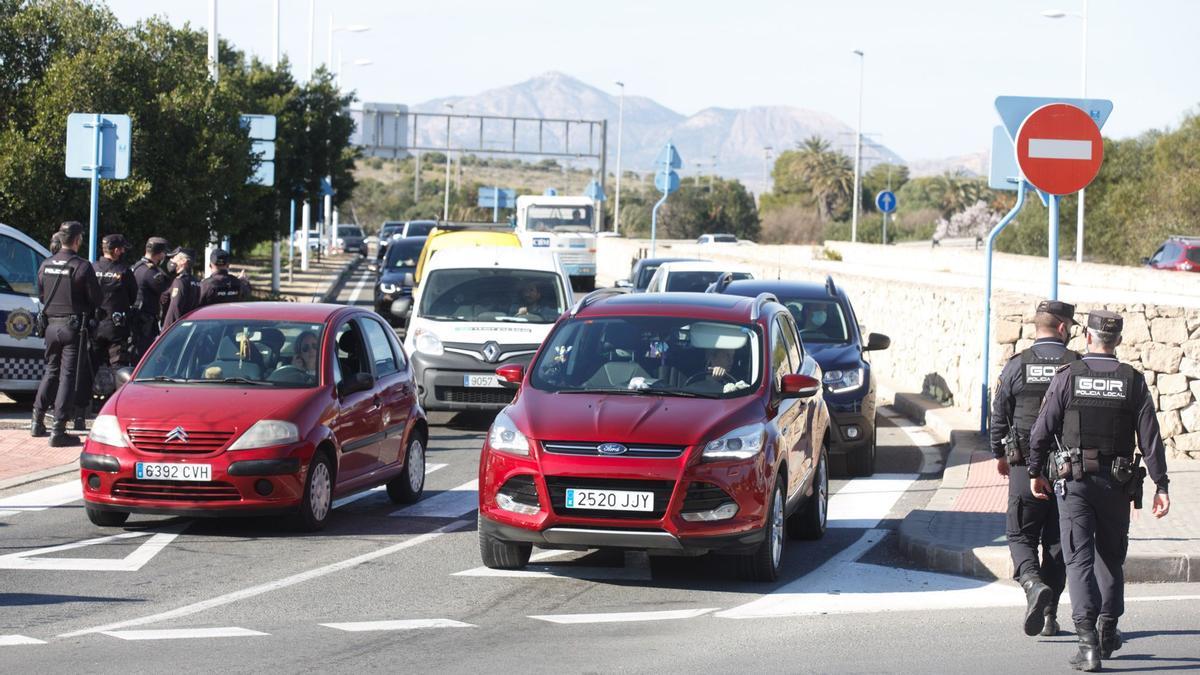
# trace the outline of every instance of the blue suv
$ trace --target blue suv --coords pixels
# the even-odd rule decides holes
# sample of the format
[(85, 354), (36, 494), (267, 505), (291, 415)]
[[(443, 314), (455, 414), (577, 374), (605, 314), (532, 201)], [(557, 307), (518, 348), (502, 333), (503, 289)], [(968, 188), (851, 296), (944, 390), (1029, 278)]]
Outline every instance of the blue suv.
[(765, 293), (773, 294), (791, 313), (799, 329), (803, 347), (822, 367), (825, 397), (831, 416), (829, 451), (832, 459), (842, 461), (848, 474), (855, 476), (868, 476), (874, 473), (876, 450), (876, 388), (867, 352), (887, 349), (890, 345), (890, 337), (871, 332), (864, 341), (856, 314), (845, 292), (828, 276), (824, 284), (784, 280), (767, 280), (719, 281), (709, 291), (752, 297)]

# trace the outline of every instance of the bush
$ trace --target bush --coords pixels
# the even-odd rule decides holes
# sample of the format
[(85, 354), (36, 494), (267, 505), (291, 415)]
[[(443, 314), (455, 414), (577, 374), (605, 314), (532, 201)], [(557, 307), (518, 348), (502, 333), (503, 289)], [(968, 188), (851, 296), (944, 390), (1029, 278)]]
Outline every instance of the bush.
[(823, 239), (824, 225), (820, 221), (814, 209), (796, 204), (774, 209), (763, 214), (760, 238), (762, 244), (806, 244), (819, 243)]

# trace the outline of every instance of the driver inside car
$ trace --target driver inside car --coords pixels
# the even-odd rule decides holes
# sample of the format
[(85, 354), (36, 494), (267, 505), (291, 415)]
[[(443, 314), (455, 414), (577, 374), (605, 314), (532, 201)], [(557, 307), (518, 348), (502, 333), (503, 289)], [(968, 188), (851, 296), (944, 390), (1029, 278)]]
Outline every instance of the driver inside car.
[(318, 345), (316, 334), (311, 331), (304, 331), (297, 336), (295, 344), (295, 354), (290, 365), (305, 371), (308, 375), (315, 375), (317, 367)]
[(511, 316), (526, 316), (533, 315), (541, 319), (548, 319), (554, 317), (557, 313), (557, 308), (543, 296), (538, 284), (532, 281), (524, 281), (519, 285), (517, 301), (514, 305), (515, 309), (511, 312)]

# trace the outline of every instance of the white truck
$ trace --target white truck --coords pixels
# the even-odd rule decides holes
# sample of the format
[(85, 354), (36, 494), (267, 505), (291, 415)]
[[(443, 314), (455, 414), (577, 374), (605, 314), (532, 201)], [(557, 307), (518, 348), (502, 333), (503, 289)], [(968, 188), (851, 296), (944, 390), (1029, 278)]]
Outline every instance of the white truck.
[(595, 204), (591, 198), (583, 196), (547, 195), (523, 195), (517, 197), (516, 220), (515, 232), (521, 240), (523, 247), (551, 251), (560, 262), (571, 278), (573, 285), (579, 290), (590, 290), (594, 289), (597, 264), (596, 257)]

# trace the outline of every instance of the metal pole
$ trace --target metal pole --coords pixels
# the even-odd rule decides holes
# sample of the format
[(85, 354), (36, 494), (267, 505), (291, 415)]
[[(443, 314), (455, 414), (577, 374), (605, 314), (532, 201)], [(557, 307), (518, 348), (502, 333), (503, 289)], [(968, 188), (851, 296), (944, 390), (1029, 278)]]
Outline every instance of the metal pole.
[[(445, 180), (444, 201), (443, 222), (448, 222), (448, 218), (450, 183), (450, 126), (451, 118), (449, 114), (446, 117), (446, 127)], [(447, 107), (454, 108), (447, 104)]]
[(865, 55), (860, 49), (853, 52), (860, 57), (860, 83), (859, 90), (858, 123), (856, 137), (854, 175), (854, 188), (851, 237), (853, 242), (857, 242), (857, 225), (861, 199), (860, 190), (861, 161), (862, 149), (862, 124), (863, 88), (865, 65)]
[[(324, 204), (321, 234), (328, 234), (330, 238), (328, 242), (329, 248), (327, 249), (328, 253), (332, 254), (333, 244), (332, 246), (333, 238), (336, 233), (336, 229), (333, 225), (333, 217), (332, 194), (325, 194), (323, 201), (323, 206)], [(327, 243), (322, 237), (321, 242), (322, 249)], [(326, 179), (330, 180), (331, 176)]]
[[(1088, 8), (1088, 0), (1083, 0), (1082, 22), (1083, 26), (1081, 63), (1081, 98), (1086, 99), (1087, 95)], [(1083, 263), (1085, 211), (1085, 190), (1081, 189), (1078, 194), (1077, 222), (1076, 245), (1075, 258), (1077, 263)]]
[(316, 0), (310, 0), (310, 6), (308, 32), (308, 80), (311, 80), (314, 72), (315, 25), (315, 8)]
[(498, 186), (493, 188), (494, 203), (493, 212), (493, 223), (498, 223), (499, 201), (499, 190)]
[(306, 196), (302, 206), (302, 220), (301, 225), (302, 229), (301, 246), (301, 270), (306, 273), (309, 269), (309, 237), (311, 222), (311, 206), (309, 201)]
[(215, 83), (219, 81), (218, 55), (217, 12), (217, 0), (209, 0), (209, 20), (208, 43), (208, 63), (210, 75)]
[(652, 210), (652, 218), (651, 239), (650, 256), (651, 258), (656, 257), (656, 239), (657, 217), (658, 210), (667, 199), (669, 193), (664, 192), (663, 196), (657, 201)]
[(101, 114), (95, 114), (93, 118), (93, 163), (91, 168), (90, 203), (90, 225), (88, 259), (94, 263), (97, 259), (98, 219), (100, 176), (102, 168), (103, 146), (103, 135), (102, 130), (103, 120)]
[[(607, 166), (607, 119), (601, 121), (600, 164), (600, 187), (602, 193), (607, 194), (606, 190)], [(602, 202), (597, 202), (595, 211), (597, 215), (594, 231), (598, 232), (603, 223), (603, 217)], [(594, 125), (590, 128), (594, 129)]]
[(1010, 224), (1022, 208), (1026, 197), (1027, 183), (1022, 179), (1018, 185), (1017, 201), (1014, 206), (988, 234), (985, 249), (986, 271), (985, 294), (985, 318), (983, 335), (982, 384), (980, 434), (986, 434), (988, 427), (990, 360), (991, 312), (993, 273), (993, 249), (995, 240), (1002, 230)]
[(294, 269), (295, 265), (294, 258), (295, 231), (296, 219), (296, 203), (294, 198), (290, 202), (288, 253), (289, 255), (288, 273), (289, 271), (288, 279), (290, 284), (294, 279)]
[(887, 244), (887, 233), (888, 213), (883, 212), (882, 217), (882, 243), (885, 247)]
[(271, 284), (271, 289), (273, 293), (278, 293), (280, 289), (280, 277), (281, 263), (280, 259), (281, 247), (278, 234), (273, 237), (272, 244), (272, 261)]
[(331, 12), (329, 15), (329, 25), (327, 45), (327, 57), (326, 64), (328, 69), (333, 70), (333, 48), (334, 24), (334, 17)]
[(625, 86), (623, 82), (615, 82), (620, 88), (619, 101), (616, 161), (616, 190), (614, 208), (614, 219), (613, 230), (614, 234), (619, 233), (620, 223), (620, 208), (622, 171), (621, 167), (623, 126), (623, 103)]
[(273, 5), (273, 55), (272, 68), (277, 70), (279, 66), (280, 56), (280, 0), (274, 0)]
[(1059, 233), (1059, 195), (1049, 195), (1049, 241), (1050, 279), (1050, 300), (1057, 300), (1058, 284), (1058, 269), (1059, 255), (1058, 251)]

